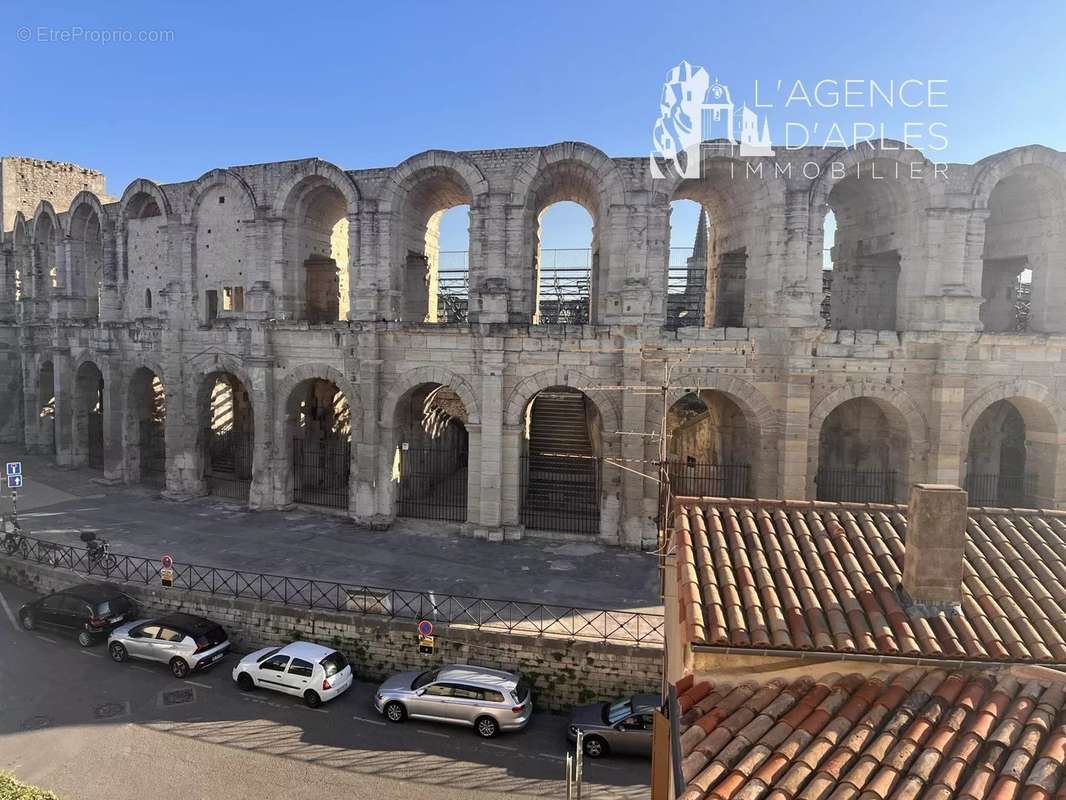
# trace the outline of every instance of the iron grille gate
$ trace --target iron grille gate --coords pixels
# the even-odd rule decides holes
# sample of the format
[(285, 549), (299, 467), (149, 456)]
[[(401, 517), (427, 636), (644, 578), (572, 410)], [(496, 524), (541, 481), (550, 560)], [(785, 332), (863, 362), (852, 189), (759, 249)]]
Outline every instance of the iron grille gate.
[(205, 484), (211, 494), (244, 502), (248, 502), (252, 472), (253, 439), (250, 432), (230, 430), (224, 431), (211, 431), (206, 432), (207, 448), (205, 459)]
[(838, 502), (864, 502), (895, 503), (896, 471), (820, 469), (816, 475), (817, 499)]
[(569, 533), (598, 534), (600, 525), (601, 459), (595, 458), (566, 460), (535, 455), (522, 458), (522, 524), (531, 529)]
[(966, 475), (964, 486), (969, 496), (968, 503), (972, 506), (1023, 507), (1032, 505), (1029, 499), (1034, 494), (1035, 482), (1033, 476), (993, 473)]
[(143, 420), (140, 424), (140, 434), (139, 443), (141, 480), (149, 483), (160, 484), (165, 481), (166, 462), (165, 445), (165, 429), (163, 423), (150, 420)]
[(103, 469), (104, 465), (103, 420), (103, 414), (98, 412), (90, 412), (87, 417), (87, 460), (90, 467), (96, 469)]
[(348, 510), (349, 506), (349, 491), (351, 444), (349, 439), (332, 437), (313, 437), (309, 439), (294, 437), (292, 446), (293, 502)]
[(462, 446), (442, 447), (417, 447), (405, 446), (400, 449), (400, 479), (398, 489), (397, 515), (405, 517), (463, 522), (467, 520), (467, 468), (468, 450), (465, 442)]
[(675, 496), (686, 497), (733, 497), (744, 498), (749, 497), (749, 481), (750, 467), (746, 465), (733, 465), (681, 462), (669, 462), (668, 467), (671, 493)]

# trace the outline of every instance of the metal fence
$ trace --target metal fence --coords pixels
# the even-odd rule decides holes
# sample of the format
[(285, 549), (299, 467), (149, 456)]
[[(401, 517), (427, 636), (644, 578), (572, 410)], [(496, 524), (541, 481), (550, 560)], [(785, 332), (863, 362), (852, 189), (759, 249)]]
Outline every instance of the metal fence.
[(690, 497), (749, 497), (749, 483), (750, 467), (746, 465), (732, 465), (680, 462), (670, 462), (668, 466), (671, 493), (675, 496)]
[(600, 531), (601, 463), (599, 458), (578, 459), (568, 462), (561, 459), (534, 455), (522, 457), (521, 515), (523, 526), (536, 530), (597, 535)]
[(707, 272), (706, 258), (694, 259), (694, 247), (685, 248), (671, 247), (669, 258), (667, 288), (666, 328), (673, 329), (689, 326), (700, 326), (704, 325)]
[(967, 474), (963, 485), (968, 494), (968, 503), (972, 506), (1025, 507), (1032, 505), (1029, 499), (1035, 495), (1035, 475), (1005, 474), (989, 473), (991, 474)]
[(538, 316), (540, 324), (588, 324), (590, 316), (590, 301), (592, 257), (590, 248), (572, 249), (543, 249), (539, 250), (538, 273)]
[(438, 253), (437, 288), (437, 318), (439, 323), (463, 323), (468, 321), (469, 305), (469, 276), (468, 251), (442, 251)]
[(293, 501), (299, 503), (347, 510), (349, 506), (349, 488), (351, 453), (350, 439), (333, 437), (307, 438), (296, 436), (292, 441)]
[(896, 499), (896, 483), (897, 473), (893, 471), (834, 469), (820, 469), (816, 474), (817, 499), (838, 502), (861, 502), (894, 503)]
[[(274, 603), (302, 609), (365, 614), (403, 620), (429, 620), (439, 623), (512, 633), (536, 634), (609, 642), (661, 644), (664, 640), (664, 619), (661, 614), (555, 605), (398, 589), (174, 563), (173, 589)], [(113, 566), (92, 562), (86, 548), (53, 543), (27, 536), (12, 557), (105, 579), (159, 586), (159, 561), (135, 556), (114, 554)]]
[(253, 441), (251, 433), (232, 429), (225, 431), (206, 431), (207, 439), (205, 465), (205, 484), (211, 494), (244, 502), (248, 501), (252, 473)]
[(397, 513), (403, 517), (463, 522), (467, 520), (467, 468), (468, 452), (464, 441), (462, 446), (444, 447), (408, 447), (400, 452), (400, 479), (398, 488)]
[(150, 420), (141, 420), (139, 434), (140, 432), (139, 444), (141, 479), (145, 483), (160, 484), (165, 482), (166, 461), (165, 448), (165, 432), (164, 423)]

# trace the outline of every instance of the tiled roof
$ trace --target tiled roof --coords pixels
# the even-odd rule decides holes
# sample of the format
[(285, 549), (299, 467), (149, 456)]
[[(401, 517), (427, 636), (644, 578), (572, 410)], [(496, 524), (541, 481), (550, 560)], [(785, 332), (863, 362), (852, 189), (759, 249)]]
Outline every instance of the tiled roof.
[(758, 501), (679, 498), (675, 505), (675, 521), (680, 615), (689, 642), (741, 648), (798, 650), (1016, 662), (1066, 663), (1066, 512), (971, 509), (966, 540), (961, 612), (925, 618), (907, 613), (896, 592), (903, 575), (907, 506), (784, 501)]
[(1059, 680), (1017, 678), (1009, 669), (996, 672), (912, 668), (900, 673), (826, 675), (818, 679), (776, 680), (760, 685), (698, 683), (681, 695), (681, 766), (687, 788), (680, 800), (1025, 800), (1063, 800), (1066, 796), (1066, 694)]

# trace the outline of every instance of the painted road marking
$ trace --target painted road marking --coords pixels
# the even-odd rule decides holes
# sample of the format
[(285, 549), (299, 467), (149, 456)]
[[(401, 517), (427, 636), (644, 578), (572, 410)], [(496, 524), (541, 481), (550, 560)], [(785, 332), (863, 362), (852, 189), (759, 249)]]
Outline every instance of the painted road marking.
[(18, 631), (19, 627), (13, 613), (2, 593), (0, 593), (0, 604), (2, 604), (3, 608), (13, 627)]
[(85, 655), (99, 658), (103, 658), (102, 654), (91, 652), (87, 650), (81, 650), (77, 651)]
[(53, 644), (57, 644), (56, 640), (50, 638), (42, 635), (35, 634), (35, 637), (43, 641)]
[(140, 671), (155, 674), (154, 670), (141, 666), (135, 665), (131, 665), (131, 668)]
[(387, 724), (384, 721), (371, 719), (358, 716), (353, 716), (352, 718), (359, 721), (375, 725), (384, 726)]
[(487, 747), (514, 752), (514, 751), (518, 751), (516, 747), (498, 744), (484, 742), (483, 745)]
[(203, 688), (210, 689), (214, 688), (213, 686), (203, 683), (190, 680), (185, 680), (184, 683)]
[(451, 737), (447, 734), (416, 728), (416, 732), (424, 734), (441, 738), (449, 738)]
[(554, 760), (564, 761), (566, 757), (553, 754), (543, 753), (537, 753), (538, 757), (546, 758)]

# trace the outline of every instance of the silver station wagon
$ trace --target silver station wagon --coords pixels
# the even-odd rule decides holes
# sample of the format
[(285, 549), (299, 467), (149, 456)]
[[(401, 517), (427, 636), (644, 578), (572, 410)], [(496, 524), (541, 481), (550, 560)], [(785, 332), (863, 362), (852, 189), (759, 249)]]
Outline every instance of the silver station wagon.
[(528, 682), (510, 673), (476, 666), (448, 665), (426, 672), (405, 672), (392, 676), (379, 687), (374, 698), (374, 707), (391, 722), (398, 723), (408, 718), (436, 721), (473, 727), (481, 737), (491, 738), (501, 731), (521, 730), (529, 723), (533, 708), (531, 689)]

